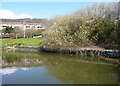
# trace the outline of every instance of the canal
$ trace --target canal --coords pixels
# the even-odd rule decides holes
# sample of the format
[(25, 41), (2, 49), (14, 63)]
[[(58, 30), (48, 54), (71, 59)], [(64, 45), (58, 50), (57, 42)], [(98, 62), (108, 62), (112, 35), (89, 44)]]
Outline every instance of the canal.
[(78, 55), (66, 54), (46, 53), (35, 51), (22, 51), (18, 50), (20, 51), (2, 51), (2, 69), (0, 69), (0, 74), (2, 77), (2, 83), (5, 84), (116, 84), (120, 83), (120, 77), (119, 79), (120, 73), (120, 69), (119, 69), (117, 64), (113, 64), (112, 62), (107, 62), (109, 61), (102, 60), (97, 57), (82, 56)]

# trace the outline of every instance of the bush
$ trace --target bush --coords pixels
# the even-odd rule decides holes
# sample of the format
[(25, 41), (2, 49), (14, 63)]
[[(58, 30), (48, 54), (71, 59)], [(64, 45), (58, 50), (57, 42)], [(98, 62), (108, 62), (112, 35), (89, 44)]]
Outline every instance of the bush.
[(107, 20), (109, 19), (96, 18), (94, 19), (92, 19), (91, 28), (92, 28), (91, 33), (89, 36), (89, 38), (93, 43), (97, 44), (104, 43), (109, 41), (113, 42), (117, 42), (117, 38), (116, 40), (117, 36), (117, 31), (116, 33), (117, 29), (117, 24), (114, 23), (114, 22)]
[(55, 24), (51, 26), (50, 26), (46, 37), (48, 37), (47, 40), (51, 43), (55, 43), (56, 45), (69, 46), (87, 46), (91, 44), (91, 42), (88, 38), (88, 37), (90, 33), (90, 31), (88, 31), (92, 29), (89, 29), (91, 27), (86, 26), (86, 22), (87, 24), (88, 20), (89, 19), (85, 20), (79, 16), (65, 16), (60, 18), (55, 22)]
[[(55, 17), (55, 21), (53, 18), (52, 21), (49, 25), (48, 24), (46, 31), (44, 32), (47, 42), (46, 40), (45, 46), (54, 47), (60, 46), (59, 47), (63, 46), (63, 47), (67, 46), (74, 47), (78, 46), (82, 47), (94, 45), (107, 44), (111, 44), (113, 43), (117, 45), (118, 44), (117, 42), (118, 38), (117, 33), (117, 23), (114, 22), (118, 19), (117, 18), (118, 14), (117, 13), (118, 8), (116, 7), (117, 3), (107, 4), (103, 4), (103, 3), (99, 5), (94, 5), (88, 8), (80, 9), (78, 12), (68, 16), (64, 16), (60, 17), (57, 19)], [(96, 8), (92, 8), (95, 6), (96, 6)]]
[(51, 25), (49, 28), (46, 33), (47, 33), (46, 37), (48, 41), (46, 42), (49, 42), (50, 46), (56, 46), (54, 45), (61, 46), (88, 46), (92, 44), (93, 45), (98, 45), (102, 43), (107, 43), (111, 42), (112, 43), (116, 43), (117, 41), (117, 31), (116, 33), (117, 28), (117, 24), (116, 24), (113, 22), (107, 19), (98, 18), (90, 19), (85, 19), (79, 16), (65, 16), (60, 18), (54, 23), (56, 24)]

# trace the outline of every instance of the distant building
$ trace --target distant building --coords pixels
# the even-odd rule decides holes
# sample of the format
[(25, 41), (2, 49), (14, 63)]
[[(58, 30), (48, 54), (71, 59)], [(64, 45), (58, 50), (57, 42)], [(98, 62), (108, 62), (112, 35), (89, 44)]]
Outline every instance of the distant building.
[(32, 28), (37, 29), (44, 29), (44, 27), (42, 27), (41, 23), (34, 23), (20, 22), (0, 22), (0, 29), (3, 29), (7, 27), (7, 26), (15, 28), (13, 27), (21, 27), (26, 30), (27, 29), (34, 29)]

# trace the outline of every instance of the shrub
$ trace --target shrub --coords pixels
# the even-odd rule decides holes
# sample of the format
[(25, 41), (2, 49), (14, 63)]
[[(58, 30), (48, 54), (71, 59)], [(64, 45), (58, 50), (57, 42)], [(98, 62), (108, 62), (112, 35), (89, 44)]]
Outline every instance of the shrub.
[(88, 19), (85, 20), (79, 16), (66, 16), (59, 18), (55, 23), (55, 24), (51, 26), (50, 26), (46, 37), (48, 37), (47, 41), (48, 39), (50, 43), (54, 43), (58, 45), (67, 46), (86, 46), (91, 44), (90, 39), (89, 41), (88, 37), (90, 33), (89, 28), (91, 27), (86, 26), (86, 24), (88, 21)]
[(117, 38), (116, 40), (117, 36), (117, 31), (116, 33), (117, 28), (117, 24), (114, 23), (114, 22), (107, 20), (109, 19), (96, 18), (94, 19), (92, 19), (91, 28), (92, 28), (91, 33), (89, 36), (89, 38), (93, 43), (97, 44), (104, 43), (108, 41), (115, 42), (117, 42)]
[[(117, 20), (118, 13), (117, 15), (118, 10), (117, 6), (116, 8), (117, 3), (105, 4), (101, 3), (103, 4), (98, 5), (98, 4), (90, 6), (89, 8), (85, 8), (81, 9), (73, 14), (72, 15), (64, 16), (58, 18), (52, 19), (51, 23), (49, 23), (45, 32), (44, 33), (47, 41), (45, 42), (45, 46), (49, 46), (50, 47), (54, 46), (55, 47), (59, 46), (59, 47), (63, 46), (63, 47), (67, 46), (71, 46), (73, 47), (77, 46), (84, 47), (82, 46), (98, 45), (104, 43), (110, 44), (114, 43), (117, 44), (118, 37), (117, 34), (117, 23), (114, 22)], [(92, 7), (96, 6), (95, 7), (95, 8)]]

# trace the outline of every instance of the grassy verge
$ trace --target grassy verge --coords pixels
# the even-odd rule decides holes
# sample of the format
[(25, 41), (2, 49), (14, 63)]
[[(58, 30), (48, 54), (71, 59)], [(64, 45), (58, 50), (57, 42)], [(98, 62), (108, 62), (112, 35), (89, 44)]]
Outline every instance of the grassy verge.
[(42, 46), (43, 40), (44, 42), (43, 38), (23, 38), (19, 39), (0, 39), (1, 43), (2, 41), (2, 46), (0, 46), (1, 47), (3, 48), (4, 47), (8, 44), (19, 43), (23, 43), (23, 46), (26, 46), (39, 47), (41, 44)]

